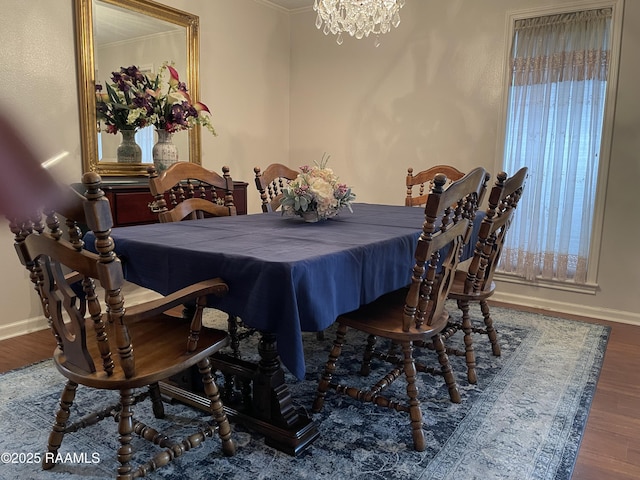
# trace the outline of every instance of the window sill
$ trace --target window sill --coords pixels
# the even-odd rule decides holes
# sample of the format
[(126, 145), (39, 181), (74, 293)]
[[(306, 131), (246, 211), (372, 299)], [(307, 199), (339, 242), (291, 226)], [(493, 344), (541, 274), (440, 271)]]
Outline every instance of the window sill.
[(570, 291), (570, 292), (595, 295), (599, 289), (599, 285), (594, 283), (582, 284), (577, 284), (574, 282), (569, 280), (565, 281), (545, 279), (538, 277), (534, 280), (527, 280), (520, 276), (503, 272), (495, 272), (494, 279), (502, 282), (546, 288), (554, 290)]

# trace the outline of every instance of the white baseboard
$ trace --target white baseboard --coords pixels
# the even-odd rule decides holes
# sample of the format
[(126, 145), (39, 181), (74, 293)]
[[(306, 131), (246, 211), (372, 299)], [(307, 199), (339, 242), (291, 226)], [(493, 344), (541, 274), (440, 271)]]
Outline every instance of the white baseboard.
[(48, 328), (48, 324), (44, 316), (40, 316), (20, 321), (5, 325), (0, 325), (0, 340), (2, 340), (29, 333), (41, 330)]
[[(43, 315), (35, 317), (4, 325), (0, 325), (0, 340), (2, 340), (49, 328), (48, 324)], [(123, 289), (126, 301), (126, 305), (133, 305), (156, 298), (160, 295), (152, 291), (141, 288), (132, 284), (127, 284)]]
[(551, 314), (555, 312), (582, 316), (597, 319), (640, 326), (640, 314), (633, 312), (604, 308), (598, 308), (577, 304), (555, 301), (547, 299), (501, 292), (497, 291), (492, 297), (492, 300), (514, 305), (534, 308), (547, 311)]

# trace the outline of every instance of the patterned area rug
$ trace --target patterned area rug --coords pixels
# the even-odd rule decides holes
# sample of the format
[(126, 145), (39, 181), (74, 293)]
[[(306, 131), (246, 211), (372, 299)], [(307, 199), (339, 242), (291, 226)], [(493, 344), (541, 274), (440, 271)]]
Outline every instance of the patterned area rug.
[[(463, 398), (462, 404), (451, 404), (441, 378), (423, 375), (418, 385), (423, 404), (427, 451), (414, 452), (406, 414), (360, 404), (329, 391), (323, 411), (313, 415), (322, 435), (296, 459), (264, 445), (263, 437), (239, 425), (232, 425), (239, 452), (232, 458), (223, 457), (218, 439), (210, 440), (171, 465), (151, 474), (151, 478), (166, 479), (357, 479), (543, 479), (570, 480), (603, 359), (609, 332), (607, 327), (498, 308), (491, 309), (500, 335), (502, 357), (492, 357), (486, 337), (477, 338), (478, 385), (467, 385), (463, 357), (451, 358)], [(0, 376), (0, 427), (1, 479), (66, 480), (114, 478), (117, 463), (114, 452), (117, 445), (116, 425), (111, 419), (66, 437), (60, 450), (63, 462), (50, 471), (42, 471), (34, 458), (43, 454), (63, 382), (50, 360)], [(318, 341), (313, 333), (306, 334), (305, 343), (308, 373), (304, 382), (288, 376), (293, 396), (303, 406), (310, 409), (319, 373), (333, 341), (333, 329), (328, 330), (324, 341)], [(165, 408), (177, 434), (183, 425), (207, 420), (200, 412), (181, 405), (169, 405)], [(89, 406), (114, 403), (116, 397), (79, 387), (73, 413), (83, 414)], [(364, 338), (350, 331), (340, 367), (355, 371)], [(136, 407), (136, 416), (158, 426), (145, 403)], [(436, 362), (433, 352), (424, 352), (427, 361)], [(147, 448), (143, 440), (135, 439), (135, 447)], [(393, 387), (403, 396), (404, 383)], [(243, 345), (248, 357), (254, 345)], [(453, 303), (449, 311), (457, 314)]]

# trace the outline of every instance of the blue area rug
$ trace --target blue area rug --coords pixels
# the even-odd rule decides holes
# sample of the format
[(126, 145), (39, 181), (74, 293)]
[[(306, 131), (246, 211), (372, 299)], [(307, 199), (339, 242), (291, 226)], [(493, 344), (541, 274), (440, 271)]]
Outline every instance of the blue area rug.
[[(492, 309), (502, 348), (502, 357), (492, 357), (486, 337), (477, 338), (478, 385), (467, 385), (463, 358), (451, 357), (463, 399), (461, 404), (451, 404), (441, 378), (422, 374), (418, 386), (423, 405), (427, 451), (414, 452), (407, 415), (358, 403), (329, 391), (323, 411), (312, 415), (322, 433), (306, 452), (294, 458), (265, 445), (262, 437), (239, 425), (232, 425), (239, 452), (232, 458), (223, 457), (217, 437), (150, 476), (159, 479), (339, 479), (515, 479), (570, 479), (599, 374), (609, 334), (608, 327), (498, 308)], [(110, 419), (66, 437), (60, 450), (64, 462), (46, 472), (32, 459), (45, 453), (47, 438), (64, 381), (49, 361), (0, 375), (0, 453), (4, 452), (0, 466), (0, 479), (69, 480), (114, 478), (116, 469), (117, 425)], [(309, 371), (304, 382), (288, 376), (293, 396), (302, 407), (311, 408), (318, 377), (333, 339), (333, 327), (320, 342), (313, 333), (305, 334), (305, 351)], [(200, 412), (181, 405), (167, 405), (168, 430), (178, 432), (184, 425), (208, 420)], [(79, 387), (73, 414), (84, 414), (90, 406), (114, 403), (118, 397)], [(338, 373), (338, 380), (343, 367), (356, 372), (364, 337), (350, 330)], [(136, 407), (136, 417), (153, 425), (164, 425), (153, 418), (146, 402)], [(397, 393), (404, 396), (404, 383), (396, 382)], [(135, 447), (149, 449), (143, 440), (135, 439)], [(433, 365), (436, 361), (433, 352), (423, 353)], [(455, 304), (449, 305), (451, 313), (457, 315)], [(253, 352), (252, 346), (244, 344), (245, 351)], [(472, 311), (476, 318), (481, 318), (479, 310)], [(15, 453), (8, 463), (6, 453)], [(462, 342), (458, 335), (450, 343)]]

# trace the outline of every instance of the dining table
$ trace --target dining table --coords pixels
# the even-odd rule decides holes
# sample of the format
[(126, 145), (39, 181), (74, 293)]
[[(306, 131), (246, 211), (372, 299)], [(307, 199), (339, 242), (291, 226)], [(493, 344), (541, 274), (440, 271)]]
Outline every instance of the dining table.
[[(220, 369), (238, 373), (243, 370), (252, 383), (253, 404), (249, 414), (230, 409), (230, 416), (246, 422), (265, 435), (267, 443), (294, 456), (305, 449), (318, 435), (317, 427), (302, 408), (297, 407), (288, 390), (283, 373), (285, 368), (298, 379), (304, 379), (306, 371), (302, 333), (323, 331), (333, 323), (338, 315), (354, 310), (384, 294), (408, 285), (415, 260), (414, 253), (424, 220), (424, 208), (362, 203), (354, 203), (351, 211), (344, 209), (335, 217), (309, 224), (300, 217), (273, 212), (114, 228), (111, 233), (116, 253), (121, 260), (125, 277), (128, 281), (165, 295), (196, 282), (219, 276), (230, 286), (227, 296), (208, 299), (208, 306), (239, 317), (245, 325), (260, 332), (258, 365), (233, 364), (233, 359), (220, 361)], [(169, 385), (164, 385), (165, 392), (174, 398), (205, 408), (206, 403)], [(473, 234), (461, 257), (468, 258), (473, 254), (476, 227)], [(89, 245), (94, 238), (90, 231), (84, 238)]]

